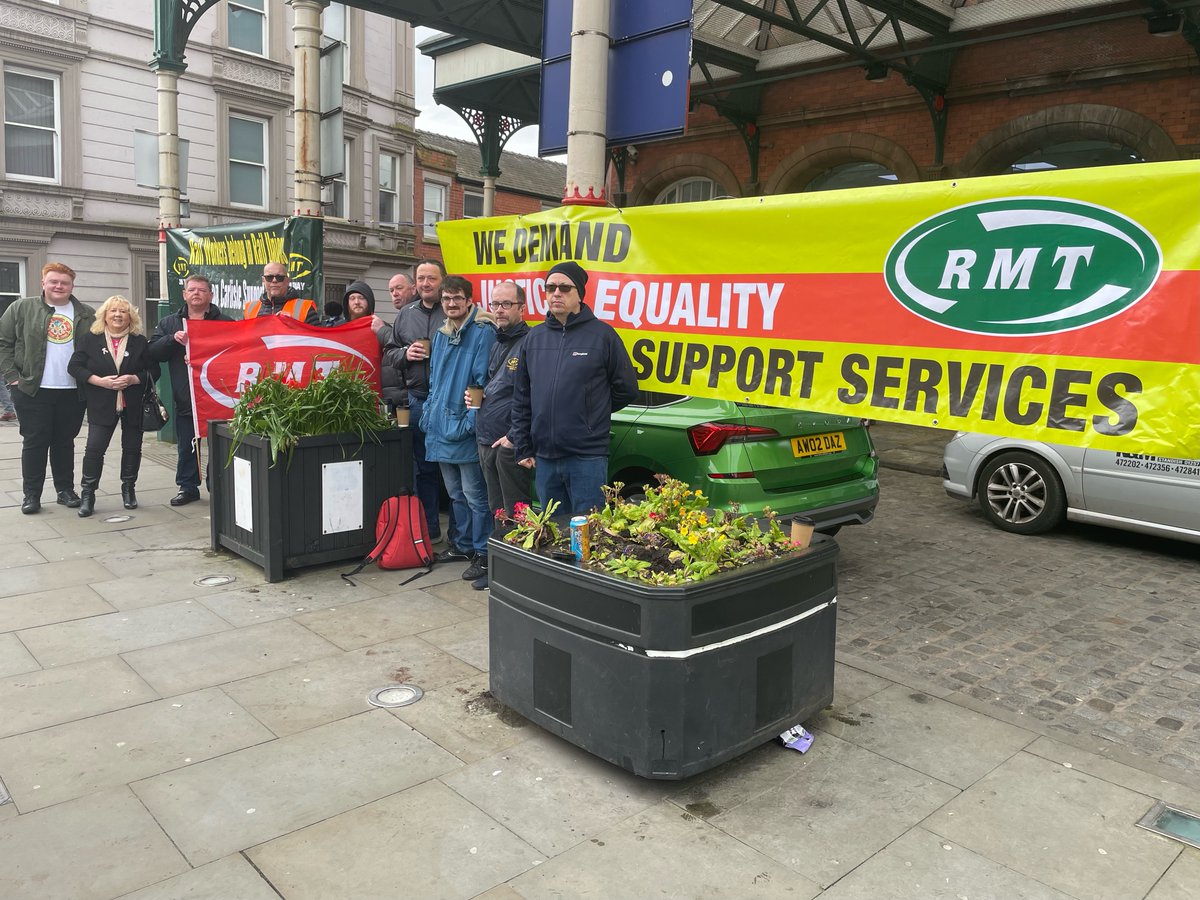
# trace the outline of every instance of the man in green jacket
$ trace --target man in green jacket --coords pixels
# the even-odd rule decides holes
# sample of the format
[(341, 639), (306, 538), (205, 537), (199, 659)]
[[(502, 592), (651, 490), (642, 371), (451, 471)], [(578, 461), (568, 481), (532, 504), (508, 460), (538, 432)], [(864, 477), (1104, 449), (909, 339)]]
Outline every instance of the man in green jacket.
[(53, 262), (42, 268), (42, 294), (14, 302), (0, 319), (0, 376), (9, 387), (18, 413), (22, 438), (23, 514), (39, 512), (48, 456), (59, 504), (74, 508), (81, 504), (75, 489), (74, 464), (74, 441), (81, 428), (85, 407), (82, 391), (66, 368), (78, 342), (95, 321), (94, 309), (72, 296), (75, 272), (62, 263)]

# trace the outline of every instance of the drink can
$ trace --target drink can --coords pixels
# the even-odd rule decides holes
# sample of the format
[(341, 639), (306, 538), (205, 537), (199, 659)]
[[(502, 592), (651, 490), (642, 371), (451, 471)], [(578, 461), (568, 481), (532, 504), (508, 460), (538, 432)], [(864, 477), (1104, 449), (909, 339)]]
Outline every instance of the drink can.
[(570, 534), (570, 548), (579, 561), (588, 561), (590, 554), (590, 541), (588, 520), (587, 516), (574, 516), (569, 520)]

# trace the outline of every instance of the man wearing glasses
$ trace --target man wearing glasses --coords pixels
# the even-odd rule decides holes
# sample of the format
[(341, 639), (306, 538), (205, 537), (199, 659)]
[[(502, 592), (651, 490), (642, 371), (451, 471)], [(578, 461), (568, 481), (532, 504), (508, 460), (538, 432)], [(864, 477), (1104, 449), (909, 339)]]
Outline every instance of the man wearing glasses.
[(557, 499), (560, 514), (581, 515), (603, 505), (602, 485), (607, 481), (611, 413), (628, 405), (636, 398), (637, 380), (628, 352), (613, 328), (596, 317), (584, 300), (588, 275), (575, 261), (566, 261), (551, 267), (544, 284), (549, 307), (544, 327), (533, 328), (525, 341), (515, 375), (514, 396), (510, 434), (516, 460), (522, 466), (535, 469), (537, 492), (544, 505)]
[(434, 336), (430, 369), (429, 393), (424, 404), (420, 425), (425, 434), (425, 454), (427, 459), (438, 464), (452, 503), (453, 514), (450, 525), (448, 550), (439, 555), (439, 560), (446, 561), (470, 555), (471, 564), (462, 574), (463, 579), (473, 582), (487, 575), (487, 542), (491, 532), (492, 520), (486, 484), (480, 464), (476, 432), (476, 410), (466, 404), (467, 388), (485, 384), (489, 354), (497, 338), (492, 316), (471, 303), (472, 284), (464, 278), (449, 275), (442, 283), (442, 304), (446, 319)]
[(244, 318), (249, 319), (270, 315), (279, 315), (290, 316), (309, 325), (321, 325), (321, 319), (317, 306), (312, 300), (302, 298), (295, 292), (291, 290), (286, 266), (280, 262), (269, 262), (264, 267), (262, 277), (263, 293), (260, 299), (247, 303), (244, 309)]

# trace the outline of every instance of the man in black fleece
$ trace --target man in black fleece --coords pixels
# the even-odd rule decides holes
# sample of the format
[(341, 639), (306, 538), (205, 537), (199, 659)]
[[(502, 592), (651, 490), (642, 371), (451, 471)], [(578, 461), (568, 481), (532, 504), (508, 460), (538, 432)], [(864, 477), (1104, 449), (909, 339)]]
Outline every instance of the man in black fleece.
[(549, 309), (544, 326), (534, 328), (525, 340), (515, 379), (511, 434), (515, 458), (522, 467), (535, 468), (537, 492), (543, 504), (558, 500), (558, 514), (580, 515), (604, 504), (601, 488), (607, 480), (611, 414), (636, 399), (637, 383), (633, 366), (624, 344), (611, 326), (597, 319), (584, 300), (588, 275), (574, 260), (556, 264), (547, 275), (545, 286)]

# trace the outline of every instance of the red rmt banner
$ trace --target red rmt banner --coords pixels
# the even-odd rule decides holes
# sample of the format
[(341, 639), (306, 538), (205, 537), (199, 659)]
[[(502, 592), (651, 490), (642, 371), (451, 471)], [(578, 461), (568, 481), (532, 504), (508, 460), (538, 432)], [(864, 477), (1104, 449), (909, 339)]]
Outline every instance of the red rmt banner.
[(362, 370), (378, 393), (380, 386), (381, 351), (369, 317), (332, 328), (308, 326), (290, 317), (266, 316), (249, 320), (230, 322), (201, 320), (187, 321), (189, 370), (191, 381), (193, 416), (199, 437), (206, 437), (209, 420), (228, 420), (241, 390), (263, 377), (279, 374), (299, 385), (305, 385), (315, 376), (322, 376), (339, 367)]

